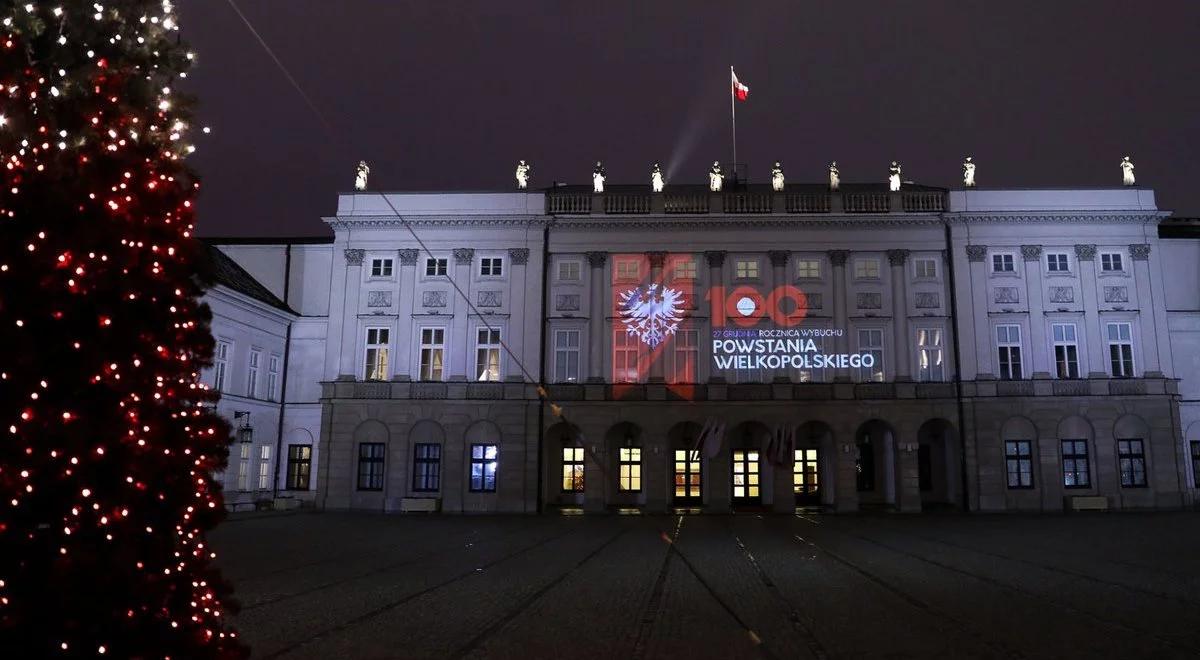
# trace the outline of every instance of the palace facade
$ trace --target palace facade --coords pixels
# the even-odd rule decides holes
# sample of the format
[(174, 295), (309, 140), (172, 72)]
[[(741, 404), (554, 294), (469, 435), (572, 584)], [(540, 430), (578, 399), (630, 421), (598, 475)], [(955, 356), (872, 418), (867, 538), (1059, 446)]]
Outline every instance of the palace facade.
[(219, 361), (204, 379), (225, 393), (219, 408), (240, 428), (224, 483), (232, 507), (266, 504), (383, 511), (534, 512), (554, 509), (729, 512), (732, 508), (790, 511), (801, 505), (841, 512), (880, 507), (905, 512), (950, 508), (979, 511), (1178, 508), (1196, 504), (1200, 442), (1200, 231), (1156, 207), (1153, 191), (1142, 189), (953, 190), (845, 184), (832, 193), (826, 186), (789, 184), (781, 191), (752, 185), (711, 192), (703, 186), (609, 186), (603, 194), (572, 185), (527, 192), (340, 194), (328, 241), (214, 241), (229, 268), (210, 294)]

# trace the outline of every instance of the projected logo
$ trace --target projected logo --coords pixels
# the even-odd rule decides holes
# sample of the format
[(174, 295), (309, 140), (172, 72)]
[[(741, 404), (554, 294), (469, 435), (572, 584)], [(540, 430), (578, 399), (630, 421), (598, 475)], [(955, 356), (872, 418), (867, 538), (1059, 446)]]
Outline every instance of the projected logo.
[(683, 317), (682, 305), (684, 297), (682, 292), (656, 283), (652, 283), (645, 286), (639, 286), (620, 293), (618, 307), (621, 319), (628, 333), (652, 349), (662, 343), (666, 338), (675, 334)]

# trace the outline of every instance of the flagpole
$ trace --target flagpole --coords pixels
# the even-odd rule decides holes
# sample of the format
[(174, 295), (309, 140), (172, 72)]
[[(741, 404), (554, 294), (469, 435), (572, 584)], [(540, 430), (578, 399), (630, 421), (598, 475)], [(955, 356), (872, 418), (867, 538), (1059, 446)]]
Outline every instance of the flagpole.
[(730, 82), (731, 118), (732, 134), (733, 156), (733, 168), (736, 173), (737, 159), (736, 126), (736, 108), (734, 82), (735, 75), (733, 67), (730, 66), (731, 77)]

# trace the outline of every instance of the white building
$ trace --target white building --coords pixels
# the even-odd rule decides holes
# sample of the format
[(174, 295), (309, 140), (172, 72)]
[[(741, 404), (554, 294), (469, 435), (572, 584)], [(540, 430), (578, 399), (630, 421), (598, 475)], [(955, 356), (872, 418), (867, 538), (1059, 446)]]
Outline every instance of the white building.
[[(331, 508), (533, 512), (549, 507), (729, 510), (730, 506), (789, 510), (798, 505), (820, 505), (843, 512), (873, 505), (907, 511), (948, 506), (981, 510), (1060, 510), (1071, 507), (1154, 508), (1192, 505), (1200, 458), (1200, 253), (1197, 226), (1166, 220), (1149, 190), (964, 190), (843, 184), (835, 193), (822, 186), (790, 184), (777, 193), (768, 186), (734, 186), (714, 194), (702, 186), (606, 186), (606, 193), (570, 186), (535, 192), (341, 194), (329, 241), (226, 241), (218, 246), (278, 301), (220, 285), (210, 293), (214, 334), (229, 350), (221, 411), (248, 410), (255, 431), (247, 468), (235, 442), (225, 483), (231, 502), (253, 501), (263, 473), (280, 496)], [(283, 357), (278, 405), (267, 388), (247, 397), (251, 351)], [(720, 439), (695, 446), (705, 422), (723, 423)]]

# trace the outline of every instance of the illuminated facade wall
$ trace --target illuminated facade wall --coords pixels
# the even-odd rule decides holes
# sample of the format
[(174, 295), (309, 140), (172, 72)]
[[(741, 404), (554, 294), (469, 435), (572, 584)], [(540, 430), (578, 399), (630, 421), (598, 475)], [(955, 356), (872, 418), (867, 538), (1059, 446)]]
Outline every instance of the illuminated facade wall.
[[(801, 503), (846, 510), (875, 505), (909, 511), (963, 505), (982, 510), (1056, 510), (1102, 496), (1110, 507), (1169, 507), (1191, 503), (1193, 477), (1180, 423), (1174, 328), (1190, 322), (1185, 309), (1168, 323), (1167, 284), (1152, 192), (1138, 189), (1075, 191), (947, 191), (845, 185), (839, 194), (809, 186), (717, 192), (680, 186), (655, 195), (640, 187), (557, 188), (547, 193), (407, 194), (347, 194), (340, 197), (332, 245), (311, 246), (304, 274), (288, 273), (293, 297), (327, 296), (301, 315), (303, 355), (292, 360), (287, 380), (304, 393), (285, 406), (285, 428), (317, 428), (312, 490), (321, 507), (396, 510), (433, 498), (447, 511), (535, 511), (541, 506), (664, 510), (674, 505), (725, 511), (732, 504), (788, 510)], [(543, 378), (564, 419), (539, 405), (535, 383)], [(721, 443), (695, 444), (706, 422), (724, 426)]]

